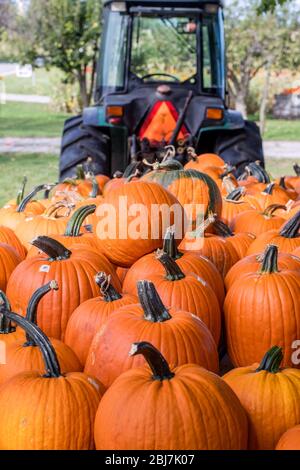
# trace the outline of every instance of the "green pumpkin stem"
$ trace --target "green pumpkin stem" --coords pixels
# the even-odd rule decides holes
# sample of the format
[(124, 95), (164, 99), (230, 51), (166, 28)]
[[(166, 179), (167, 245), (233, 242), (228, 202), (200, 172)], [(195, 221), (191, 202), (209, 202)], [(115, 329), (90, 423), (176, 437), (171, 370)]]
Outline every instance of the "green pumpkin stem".
[(139, 281), (137, 285), (138, 293), (139, 300), (144, 312), (144, 317), (145, 319), (154, 323), (163, 322), (171, 319), (172, 318), (167, 309), (163, 304), (159, 296), (153, 283), (148, 281)]
[(20, 189), (18, 192), (17, 198), (16, 200), (18, 207), (24, 198), (25, 194), (25, 190), (28, 180), (26, 176), (23, 179), (21, 188)]
[(274, 346), (266, 353), (260, 365), (256, 370), (256, 372), (265, 371), (275, 374), (279, 372), (280, 370), (280, 366), (284, 357), (283, 354), (282, 348), (275, 346)]
[(38, 326), (30, 322), (21, 316), (11, 312), (6, 311), (4, 313), (10, 321), (14, 322), (26, 332), (26, 335), (30, 336), (34, 342), (39, 348), (43, 357), (44, 362), (45, 366), (45, 378), (58, 378), (62, 376), (56, 353), (51, 343), (48, 338), (41, 330)]
[(249, 176), (253, 176), (259, 181), (257, 182), (269, 184), (271, 182), (268, 173), (261, 167), (260, 162), (251, 162), (246, 168), (246, 172), (247, 172)]
[[(30, 299), (27, 307), (25, 319), (30, 322), (36, 325), (37, 321), (37, 312), (38, 306), (42, 298), (48, 293), (53, 290), (58, 290), (58, 285), (56, 281), (50, 281), (45, 285), (36, 290)], [(25, 346), (38, 346), (34, 341), (31, 336), (26, 333), (26, 340)]]
[(39, 236), (30, 243), (48, 256), (49, 256), (49, 261), (57, 261), (69, 259), (72, 253), (72, 252), (59, 242), (58, 241), (46, 236)]
[(300, 177), (300, 165), (296, 164), (295, 165), (294, 163), (293, 168), (295, 172), (297, 177)]
[(165, 235), (163, 248), (163, 252), (167, 253), (170, 257), (174, 260), (180, 259), (183, 255), (178, 249), (175, 239), (175, 227), (173, 226), (168, 228)]
[(28, 204), (37, 194), (39, 192), (46, 189), (47, 187), (47, 185), (41, 185), (37, 186), (22, 200), (17, 209), (17, 212), (20, 213), (25, 211), (26, 207)]
[(270, 274), (279, 272), (278, 265), (278, 247), (275, 245), (268, 245), (263, 256), (260, 273), (263, 274)]
[(96, 205), (87, 205), (82, 207), (81, 207), (74, 212), (68, 223), (65, 231), (64, 236), (69, 237), (79, 237), (81, 234), (81, 230), (84, 220), (90, 215), (96, 212)]
[(233, 233), (227, 224), (225, 224), (222, 220), (218, 219), (213, 223), (213, 227), (217, 235), (224, 238), (228, 238), (233, 236), (234, 235)]
[(4, 292), (0, 290), (0, 335), (3, 334), (8, 334), (12, 333), (16, 331), (16, 329), (12, 324), (12, 322), (1, 312), (4, 311), (11, 311), (11, 308), (10, 303), (7, 297)]
[(272, 195), (275, 187), (275, 183), (270, 183), (265, 189), (263, 192), (263, 194)]
[(175, 375), (170, 369), (168, 363), (160, 352), (154, 346), (149, 343), (145, 342), (141, 342), (139, 343), (134, 343), (129, 354), (132, 356), (143, 355), (149, 366), (153, 374), (152, 377), (153, 380), (163, 381), (166, 380), (171, 380)]
[(161, 250), (158, 250), (156, 257), (158, 260), (163, 266), (165, 270), (166, 274), (166, 279), (170, 280), (171, 281), (175, 281), (180, 280), (185, 278), (185, 275), (177, 264), (174, 259), (171, 258), (168, 254)]
[(122, 297), (116, 290), (111, 283), (111, 275), (107, 275), (107, 274), (103, 272), (99, 272), (95, 277), (96, 284), (99, 286), (101, 295), (102, 295), (104, 300), (107, 302), (112, 302), (121, 299)]
[(289, 220), (283, 227), (280, 232), (280, 236), (287, 238), (295, 238), (299, 237), (300, 223), (300, 209), (294, 216), (294, 217)]
[(243, 195), (244, 195), (245, 191), (246, 190), (242, 187), (240, 187), (235, 189), (226, 197), (226, 201), (228, 201), (239, 202)]
[(92, 184), (92, 190), (89, 197), (92, 199), (96, 199), (100, 194), (100, 190), (99, 185), (94, 175), (93, 174), (91, 178)]
[(53, 188), (54, 189), (57, 185), (59, 183), (55, 183), (51, 184), (48, 184), (46, 187), (44, 194), (44, 199), (47, 200), (50, 198), (50, 194)]

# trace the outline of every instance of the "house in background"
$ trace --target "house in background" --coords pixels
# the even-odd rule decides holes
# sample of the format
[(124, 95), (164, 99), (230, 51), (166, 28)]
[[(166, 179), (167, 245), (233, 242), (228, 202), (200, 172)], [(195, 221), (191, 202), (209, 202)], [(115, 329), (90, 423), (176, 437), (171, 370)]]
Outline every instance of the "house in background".
[(284, 90), (281, 94), (275, 95), (275, 104), (273, 108), (273, 114), (275, 118), (288, 119), (300, 119), (300, 85), (295, 87)]

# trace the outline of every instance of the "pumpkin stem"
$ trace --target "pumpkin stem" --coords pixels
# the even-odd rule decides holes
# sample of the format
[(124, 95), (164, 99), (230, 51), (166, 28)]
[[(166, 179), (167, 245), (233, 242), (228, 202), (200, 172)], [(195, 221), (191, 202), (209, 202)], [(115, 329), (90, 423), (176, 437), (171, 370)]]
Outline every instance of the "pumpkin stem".
[(280, 347), (274, 346), (266, 353), (260, 365), (256, 370), (256, 372), (265, 371), (275, 374), (279, 372), (280, 370), (280, 366), (282, 362), (284, 356), (283, 355), (282, 348)]
[(96, 205), (88, 205), (81, 207), (77, 210), (74, 213), (70, 219), (68, 223), (65, 231), (64, 236), (71, 237), (79, 237), (81, 233), (80, 234), (82, 226), (82, 225), (87, 216), (91, 215), (91, 214), (95, 213), (96, 209)]
[(233, 236), (234, 235), (233, 233), (227, 224), (225, 224), (222, 220), (218, 219), (212, 224), (217, 235), (224, 238), (228, 238)]
[(12, 312), (5, 311), (4, 314), (10, 321), (12, 321), (22, 328), (32, 339), (39, 348), (42, 354), (45, 366), (46, 375), (45, 373), (44, 378), (57, 378), (62, 375), (56, 353), (50, 341), (46, 335), (42, 331), (38, 326), (30, 322), (24, 318)]
[(271, 182), (268, 173), (261, 167), (260, 162), (251, 162), (246, 168), (246, 170), (249, 176), (253, 176), (259, 181), (257, 182), (269, 184)]
[(164, 240), (163, 251), (164, 252), (166, 253), (174, 260), (180, 259), (183, 255), (178, 249), (175, 240), (175, 226), (172, 226), (167, 229)]
[(167, 309), (163, 304), (159, 296), (153, 283), (148, 281), (140, 281), (137, 285), (139, 300), (144, 312), (144, 317), (145, 319), (154, 323), (163, 322), (171, 319), (172, 318)]
[(4, 292), (0, 290), (0, 335), (3, 334), (8, 334), (12, 333), (16, 331), (16, 327), (12, 326), (12, 322), (1, 312), (6, 311), (11, 311), (11, 308), (10, 303), (7, 297)]
[(260, 273), (263, 274), (270, 274), (279, 272), (278, 265), (278, 247), (275, 245), (268, 245), (265, 251), (262, 261)]
[(236, 170), (236, 167), (229, 165), (226, 164), (224, 167), (224, 172), (225, 173), (221, 174), (220, 178), (223, 179), (227, 177), (231, 174)]
[(294, 217), (289, 220), (283, 227), (280, 232), (280, 236), (287, 238), (296, 238), (299, 236), (300, 224), (300, 209), (294, 216)]
[(245, 191), (244, 187), (240, 187), (235, 189), (226, 197), (226, 201), (240, 201), (241, 197), (243, 196)]
[(92, 190), (89, 197), (93, 199), (96, 199), (100, 194), (100, 189), (97, 181), (94, 174), (93, 173), (91, 177), (92, 185)]
[(275, 187), (275, 183), (270, 183), (265, 189), (263, 192), (263, 194), (272, 195)]
[(101, 295), (102, 295), (104, 300), (107, 302), (113, 302), (113, 301), (121, 299), (122, 297), (116, 290), (111, 283), (111, 275), (108, 275), (104, 272), (99, 272), (95, 277), (96, 284), (99, 286)]
[(283, 176), (280, 178), (279, 185), (282, 189), (286, 190), (288, 189), (285, 182), (286, 177), (284, 176)]
[(171, 258), (168, 254), (161, 250), (157, 250), (156, 257), (161, 264), (162, 264), (165, 269), (166, 273), (166, 279), (167, 279), (171, 281), (175, 281), (180, 280), (185, 278), (185, 275), (180, 268), (176, 263), (174, 259)]
[[(46, 294), (52, 290), (58, 290), (58, 286), (57, 282), (53, 280), (49, 282), (45, 285), (36, 290), (30, 299), (27, 307), (25, 319), (30, 322), (36, 325), (37, 321), (37, 312), (38, 306), (41, 300)], [(24, 346), (38, 346), (34, 341), (31, 336), (26, 333), (26, 342)]]
[(28, 180), (26, 176), (24, 176), (22, 183), (22, 185), (18, 193), (16, 200), (18, 207), (24, 198), (26, 185), (27, 185)]
[(160, 352), (154, 346), (147, 342), (142, 342), (138, 343), (133, 344), (129, 354), (130, 356), (143, 355), (149, 366), (153, 374), (152, 378), (159, 381), (168, 380), (172, 379), (175, 375), (170, 369), (168, 363)]
[(263, 215), (268, 218), (271, 218), (276, 211), (281, 209), (282, 210), (287, 210), (287, 208), (285, 205), (273, 204), (269, 206), (264, 210)]
[(84, 172), (84, 167), (81, 163), (80, 165), (77, 165), (76, 170), (76, 179), (79, 180), (84, 180), (86, 179), (85, 170)]
[(53, 188), (54, 189), (57, 185), (59, 183), (55, 183), (51, 184), (48, 184), (46, 187), (44, 194), (44, 199), (48, 200), (50, 198), (50, 194)]
[(30, 243), (48, 256), (49, 256), (49, 261), (54, 261), (65, 260), (71, 257), (72, 252), (59, 242), (58, 241), (46, 236), (39, 236)]
[(41, 185), (37, 186), (22, 200), (17, 209), (17, 212), (20, 213), (25, 211), (26, 207), (28, 204), (37, 193), (47, 188), (47, 185)]
[(297, 176), (300, 177), (300, 165), (296, 164), (295, 165), (294, 163), (293, 168)]

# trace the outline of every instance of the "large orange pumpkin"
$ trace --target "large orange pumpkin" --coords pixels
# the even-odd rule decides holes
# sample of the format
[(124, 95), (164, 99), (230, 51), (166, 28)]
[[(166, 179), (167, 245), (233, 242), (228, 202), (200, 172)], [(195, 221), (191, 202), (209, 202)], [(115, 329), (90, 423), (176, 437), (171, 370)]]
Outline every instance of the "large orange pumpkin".
[(186, 164), (184, 168), (187, 170), (193, 169), (202, 172), (208, 167), (209, 167), (213, 166), (222, 168), (223, 167), (225, 163), (223, 159), (217, 155), (215, 154), (203, 154), (198, 156), (194, 153), (190, 153), (190, 161)]
[[(225, 284), (227, 291), (237, 279), (239, 279), (249, 274), (254, 274), (258, 272), (261, 266), (261, 263), (264, 257), (268, 252), (269, 248), (269, 244), (264, 253), (257, 255), (251, 255), (244, 258), (234, 265), (229, 271), (226, 276), (225, 280)], [(300, 259), (295, 256), (291, 254), (285, 253), (278, 253), (278, 267), (280, 271), (285, 270), (300, 271)], [(299, 254), (300, 256), (300, 249)]]
[(192, 273), (184, 274), (179, 265), (167, 254), (162, 252), (157, 255), (160, 262), (164, 268), (164, 274), (155, 274), (147, 278), (152, 281), (156, 288), (165, 305), (173, 307), (179, 310), (187, 311), (200, 318), (207, 326), (211, 332), (217, 344), (219, 344), (221, 327), (221, 313), (217, 298), (211, 287), (202, 279)]
[(4, 226), (0, 226), (0, 243), (8, 244), (10, 246), (15, 249), (22, 261), (26, 258), (27, 252), (26, 248), (24, 247), (19, 239), (13, 230), (9, 228)]
[(255, 196), (263, 210), (270, 206), (270, 205), (277, 204), (283, 205), (287, 204), (290, 199), (291, 199), (287, 191), (275, 183), (270, 183), (265, 190)]
[(226, 374), (223, 378), (236, 394), (245, 410), (248, 416), (249, 428), (249, 450), (274, 450), (279, 439), (286, 430), (300, 422), (300, 371), (295, 369), (281, 369), (280, 366), (283, 356), (281, 348), (277, 347), (273, 347), (264, 357), (260, 365), (256, 364), (234, 370)]
[(229, 194), (225, 197), (223, 197), (222, 210), (221, 214), (221, 218), (226, 224), (230, 225), (235, 218), (235, 217), (244, 212), (252, 209), (250, 202), (244, 199), (243, 194), (244, 196), (244, 190), (241, 186), (240, 188), (234, 190)]
[[(143, 355), (148, 363), (148, 367), (142, 367), (128, 371), (120, 376), (105, 394), (98, 409), (95, 422), (95, 442), (98, 450), (214, 450), (232, 450), (245, 449), (247, 445), (247, 420), (239, 401), (228, 385), (216, 375), (194, 364), (186, 364), (171, 370), (163, 355), (149, 343), (144, 342), (132, 345), (131, 356)], [(125, 428), (126, 432), (119, 432)]]
[(256, 238), (254, 234), (250, 232), (246, 233), (233, 233), (229, 227), (229, 226), (225, 224), (222, 220), (218, 219), (212, 224), (212, 229), (216, 235), (225, 239), (227, 243), (231, 243), (241, 260), (246, 255), (247, 251)]
[[(219, 301), (220, 307), (223, 306), (225, 295), (224, 291), (223, 280), (217, 269), (209, 259), (194, 252), (188, 252), (184, 253), (179, 251), (176, 244), (174, 231), (172, 227), (168, 229), (164, 242), (163, 251), (169, 255), (178, 265), (184, 273), (194, 273), (208, 283), (215, 293)], [(136, 261), (126, 274), (123, 284), (123, 292), (137, 295), (137, 282), (143, 279), (148, 279), (151, 275), (164, 274), (165, 270), (163, 266), (157, 258), (157, 253), (155, 252), (143, 257)]]
[(129, 294), (123, 296), (118, 293), (110, 282), (110, 276), (102, 272), (96, 275), (95, 280), (100, 289), (100, 296), (83, 302), (73, 313), (70, 318), (67, 326), (65, 338), (65, 343), (71, 347), (77, 355), (80, 360), (83, 367), (86, 361), (89, 349), (94, 336), (98, 330), (102, 327), (113, 312), (123, 306), (138, 303), (137, 297)]
[(279, 230), (272, 230), (264, 233), (259, 236), (250, 246), (247, 253), (248, 255), (252, 254), (256, 254), (262, 252), (268, 244), (274, 244), (278, 246), (280, 252), (292, 253), (296, 248), (300, 247), (300, 209), (295, 216), (291, 219)]
[(287, 270), (279, 271), (278, 266), (278, 250), (276, 246), (270, 246), (264, 257), (259, 271), (239, 279), (234, 282), (228, 292), (225, 300), (224, 308), (228, 349), (229, 356), (235, 366), (245, 366), (259, 361), (264, 352), (275, 344), (284, 348), (284, 366), (292, 366), (293, 343), (300, 338), (300, 272)]
[(168, 361), (175, 367), (188, 363), (195, 363), (215, 372), (219, 370), (217, 348), (212, 336), (203, 322), (189, 313), (180, 309), (166, 308), (158, 295), (153, 284), (147, 281), (141, 281), (138, 285), (140, 304), (130, 305), (123, 307), (112, 314), (104, 326), (96, 334), (90, 348), (84, 372), (95, 376), (108, 388), (119, 375), (132, 368), (142, 366), (142, 359), (127, 356), (134, 337), (138, 342), (142, 339), (149, 341), (162, 350)]
[(276, 447), (276, 450), (287, 451), (293, 451), (300, 450), (300, 425), (298, 425), (286, 431), (280, 439)]
[[(22, 372), (29, 371), (36, 371), (42, 374), (44, 370), (43, 357), (37, 343), (28, 334), (25, 341), (22, 336), (17, 340), (6, 345), (6, 357), (5, 364), (0, 364), (0, 384), (5, 382), (15, 375)], [(82, 367), (77, 357), (70, 347), (60, 341), (52, 338), (51, 341), (61, 366), (62, 373), (81, 371)], [(38, 304), (46, 294), (53, 290), (57, 290), (58, 286), (55, 281), (51, 281), (37, 290), (33, 295), (29, 302), (26, 313), (26, 320), (36, 325), (36, 320)]]
[(104, 391), (103, 387), (97, 380), (82, 373), (75, 372), (62, 375), (55, 351), (51, 343), (39, 328), (16, 314), (8, 313), (7, 318), (16, 323), (25, 330), (36, 343), (41, 351), (45, 365), (43, 374), (36, 371), (29, 371), (18, 374), (1, 386), (0, 391), (0, 428), (6, 431), (0, 433), (0, 450), (92, 450), (94, 446), (93, 428), (96, 411)]
[[(178, 232), (178, 237), (183, 237), (184, 214), (183, 209), (175, 197), (161, 186), (155, 183), (143, 181), (127, 183), (115, 190), (108, 193), (105, 198), (105, 204), (100, 206), (96, 212), (100, 219), (97, 228), (97, 235), (101, 242), (101, 250), (116, 266), (129, 267), (142, 256), (162, 247), (165, 232), (169, 226), (175, 223), (174, 207), (178, 219), (176, 227)], [(166, 216), (165, 210), (170, 211), (170, 218)], [(107, 207), (110, 211), (107, 220)], [(108, 224), (108, 233), (104, 234), (103, 230), (107, 230)]]
[(278, 230), (285, 224), (285, 219), (274, 213), (280, 210), (284, 210), (287, 208), (284, 206), (275, 204), (267, 207), (263, 212), (252, 209), (236, 215), (236, 217), (232, 220), (231, 227), (234, 232), (250, 232), (257, 236), (261, 235), (261, 234), (271, 230)]
[(72, 248), (72, 252), (65, 248), (62, 244), (48, 237), (38, 237), (32, 244), (46, 254), (24, 260), (15, 270), (10, 279), (7, 293), (12, 305), (12, 310), (24, 316), (29, 300), (37, 288), (54, 279), (61, 285), (59, 291), (53, 291), (41, 301), (38, 310), (38, 324), (48, 336), (58, 339), (63, 339), (68, 321), (74, 310), (83, 302), (98, 295), (98, 288), (94, 281), (94, 277), (99, 271), (103, 271), (112, 276), (112, 283), (117, 289), (121, 288), (119, 280), (111, 263), (102, 255), (90, 250), (86, 250), (80, 246)]
[(21, 262), (21, 258), (17, 253), (15, 249), (8, 245), (0, 242), (0, 290), (6, 292), (8, 282), (12, 274), (15, 269)]

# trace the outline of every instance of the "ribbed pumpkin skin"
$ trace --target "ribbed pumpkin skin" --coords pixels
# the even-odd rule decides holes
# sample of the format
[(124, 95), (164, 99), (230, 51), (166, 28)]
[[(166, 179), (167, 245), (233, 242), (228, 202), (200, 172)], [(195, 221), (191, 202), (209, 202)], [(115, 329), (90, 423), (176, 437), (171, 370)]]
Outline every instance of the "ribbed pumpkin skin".
[(0, 387), (0, 405), (2, 410), (0, 418), (0, 427), (6, 431), (0, 433), (0, 450), (90, 450), (94, 449), (93, 428), (94, 418), (101, 398), (104, 391), (102, 386), (94, 379), (88, 377), (81, 373), (72, 373), (53, 379), (46, 379), (35, 372), (27, 372), (15, 376)]
[[(66, 248), (70, 249), (75, 246), (80, 245), (84, 249), (91, 249), (95, 250), (99, 253), (100, 246), (99, 241), (95, 235), (91, 233), (84, 233), (77, 237), (70, 237), (59, 234), (50, 234), (51, 238), (58, 241), (63, 244)], [(31, 246), (28, 250), (27, 259), (38, 255), (39, 251), (35, 246)]]
[[(227, 225), (231, 225), (234, 220), (239, 214), (243, 213), (252, 209), (250, 203), (246, 201), (234, 201), (228, 200), (225, 198), (223, 198), (221, 217), (222, 221), (224, 221)], [(251, 231), (247, 230), (242, 230), (245, 232), (253, 233), (251, 229)], [(237, 230), (232, 230), (235, 231)]]
[(300, 450), (300, 425), (298, 425), (286, 431), (280, 439), (276, 447), (276, 450)]
[(126, 305), (139, 303), (137, 297), (132, 295), (124, 295), (122, 298), (111, 302), (106, 301), (100, 297), (90, 299), (83, 303), (74, 311), (69, 320), (66, 331), (65, 338), (65, 343), (72, 348), (78, 357), (83, 367), (84, 367), (92, 341), (97, 331), (103, 326), (114, 311)]
[(128, 355), (133, 341), (148, 341), (161, 351), (168, 362), (172, 367), (189, 363), (198, 364), (215, 372), (219, 370), (217, 347), (212, 336), (204, 323), (190, 314), (173, 308), (169, 310), (172, 318), (164, 322), (153, 322), (145, 320), (141, 306), (137, 304), (124, 307), (112, 314), (102, 329), (97, 332), (91, 345), (85, 367), (85, 373), (95, 376), (107, 389), (117, 377), (127, 370), (145, 365), (142, 356), (132, 357)]
[(277, 443), (280, 437), (286, 430), (295, 425), (300, 421), (300, 371), (295, 369), (286, 369), (275, 374), (265, 371), (255, 372), (259, 364), (234, 370), (225, 375), (223, 378), (236, 394), (245, 410), (248, 416), (249, 428), (249, 450), (274, 450)]
[[(154, 239), (151, 238), (151, 213), (152, 205), (165, 205), (171, 207), (175, 204), (181, 216), (182, 229), (184, 221), (183, 209), (175, 197), (161, 186), (155, 183), (151, 183), (143, 181), (138, 181), (125, 184), (113, 191), (111, 191), (106, 195), (104, 203), (111, 205), (116, 209), (116, 238), (113, 233), (110, 237), (102, 239), (98, 223), (97, 230), (97, 235), (100, 240), (102, 248), (101, 250), (115, 265), (123, 267), (129, 267), (142, 256), (162, 247), (165, 234), (163, 228), (167, 229), (162, 212), (154, 222), (158, 238)], [(127, 211), (132, 205), (141, 204), (148, 210), (147, 235), (146, 239), (141, 238), (134, 240), (127, 235), (126, 239), (121, 239), (118, 235), (122, 232), (122, 228), (119, 223), (124, 215), (124, 209), (119, 214), (119, 205), (121, 196), (127, 198)], [(127, 216), (129, 228), (132, 222), (136, 220), (136, 216)], [(171, 210), (170, 225), (174, 225), (174, 214)], [(101, 216), (106, 220), (107, 214)], [(99, 207), (96, 214), (99, 216)]]
[(17, 253), (15, 249), (8, 245), (0, 242), (0, 290), (6, 292), (8, 282), (13, 272), (16, 268), (21, 262), (21, 259)]
[(228, 243), (226, 239), (210, 234), (206, 234), (205, 237), (194, 240), (190, 240), (186, 237), (180, 245), (179, 248), (181, 250), (195, 251), (201, 255), (207, 257), (216, 267), (223, 278), (224, 278), (229, 270), (233, 265), (239, 261), (240, 257), (237, 251), (232, 243)]
[[(259, 260), (260, 255), (251, 255), (244, 258), (234, 265), (227, 274), (225, 280), (225, 285), (227, 292), (235, 281), (249, 274), (254, 274), (259, 272), (261, 264)], [(284, 253), (279, 253), (278, 258), (278, 264), (279, 270), (287, 270), (296, 271), (300, 272), (300, 261), (297, 257), (290, 254)]]
[(8, 244), (10, 246), (16, 250), (22, 261), (26, 258), (27, 251), (19, 239), (16, 235), (14, 231), (7, 227), (1, 226), (0, 229), (0, 243)]
[(235, 232), (247, 232), (252, 233), (257, 236), (262, 234), (271, 230), (278, 230), (282, 227), (285, 222), (284, 218), (276, 216), (276, 215), (269, 217), (266, 216), (262, 213), (255, 210), (251, 210), (238, 215), (234, 219), (231, 224), (231, 229)]
[[(117, 290), (121, 289), (119, 280), (111, 263), (102, 255), (90, 250), (84, 251), (81, 247), (73, 250), (70, 259), (58, 261), (50, 261), (44, 256), (33, 257), (22, 262), (15, 270), (8, 285), (7, 294), (12, 306), (12, 310), (21, 315), (25, 316), (27, 306), (30, 298), (36, 289), (53, 280), (57, 280), (59, 291), (53, 291), (41, 300), (38, 308), (37, 323), (46, 334), (52, 338), (64, 339), (65, 330), (70, 316), (81, 303), (90, 298), (97, 297), (99, 292), (94, 277), (100, 270), (112, 275), (112, 283)], [(50, 272), (41, 272), (44, 266)]]
[(227, 238), (227, 243), (231, 243), (233, 247), (236, 251), (239, 257), (239, 259), (241, 259), (245, 257), (249, 248), (255, 240), (257, 238), (251, 233), (237, 233), (232, 236)]
[(251, 244), (246, 255), (257, 254), (265, 250), (266, 246), (270, 244), (278, 246), (280, 252), (291, 253), (299, 247), (300, 247), (300, 236), (296, 238), (286, 238), (281, 236), (278, 230), (272, 230), (258, 236), (256, 240)]
[(278, 273), (266, 274), (251, 274), (240, 279), (233, 283), (227, 294), (224, 305), (228, 350), (229, 356), (236, 367), (246, 366), (258, 362), (267, 350), (275, 344), (283, 348), (284, 352), (283, 366), (291, 368), (292, 347), (292, 343), (300, 338), (300, 273), (293, 271), (282, 271)]
[(290, 199), (290, 197), (286, 191), (277, 185), (275, 185), (272, 194), (270, 194), (263, 192), (257, 194), (256, 197), (262, 209), (263, 210), (267, 208), (269, 206), (273, 204), (283, 204), (283, 205), (287, 204)]
[(189, 204), (197, 205), (195, 204), (203, 205), (203, 214), (205, 215), (209, 211), (220, 215), (222, 208), (222, 200), (220, 191), (214, 180), (209, 176), (195, 170), (156, 170), (143, 176), (143, 181), (151, 181), (160, 184), (174, 195), (183, 206)]
[(225, 163), (223, 159), (217, 155), (215, 154), (202, 154), (193, 159), (192, 159), (185, 165), (184, 169), (187, 170), (194, 169), (201, 172), (202, 170), (203, 172), (205, 168), (212, 166), (220, 167), (224, 167)]
[(201, 319), (206, 325), (210, 331), (216, 343), (219, 344), (221, 329), (221, 313), (217, 298), (211, 287), (204, 281), (194, 275), (187, 275), (184, 279), (177, 281), (170, 281), (165, 278), (165, 275), (156, 275), (154, 276), (149, 276), (149, 281), (153, 282), (160, 297), (164, 305), (168, 306), (191, 313)]
[(97, 450), (211, 450), (232, 450), (245, 449), (247, 445), (247, 423), (245, 414), (237, 398), (225, 382), (216, 375), (194, 365), (188, 364), (174, 369), (175, 375), (171, 380), (156, 381), (151, 379), (151, 370), (147, 367), (131, 370), (120, 376), (106, 393), (101, 402), (97, 412), (95, 423), (95, 441)]
[(41, 215), (33, 217), (28, 217), (17, 225), (15, 232), (18, 237), (27, 249), (27, 250), (31, 248), (30, 242), (37, 236), (50, 235), (54, 235), (63, 234), (66, 228), (69, 219), (67, 217), (53, 218), (48, 217)]
[[(2, 384), (21, 372), (36, 371), (41, 374), (44, 374), (45, 370), (44, 363), (40, 349), (38, 347), (32, 346), (25, 347), (23, 346), (26, 341), (25, 338), (23, 342), (21, 339), (17, 342), (12, 343), (6, 347), (6, 364), (0, 364), (0, 384)], [(63, 374), (71, 372), (78, 372), (82, 371), (82, 367), (75, 353), (65, 344), (58, 340), (52, 339), (50, 340), (56, 352), (61, 368)]]
[[(209, 259), (192, 252), (186, 252), (183, 256), (175, 261), (184, 273), (193, 273), (200, 277), (210, 285), (219, 300), (220, 307), (222, 307), (225, 298), (223, 282), (222, 278), (217, 269)], [(152, 253), (140, 259), (131, 267), (127, 273), (123, 283), (123, 292), (137, 295), (137, 282), (144, 279), (148, 279), (151, 276), (158, 274), (163, 275), (165, 271), (161, 263), (157, 259), (156, 254)]]
[(299, 258), (300, 258), (300, 247), (296, 249), (293, 253), (293, 255)]

